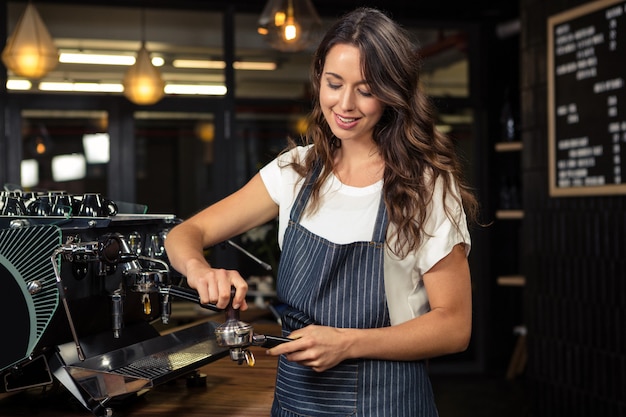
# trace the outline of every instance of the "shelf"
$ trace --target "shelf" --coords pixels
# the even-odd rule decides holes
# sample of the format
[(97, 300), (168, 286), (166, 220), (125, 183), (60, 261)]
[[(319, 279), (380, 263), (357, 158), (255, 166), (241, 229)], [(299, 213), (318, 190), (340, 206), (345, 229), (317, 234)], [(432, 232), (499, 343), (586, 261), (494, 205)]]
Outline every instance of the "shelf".
[(505, 220), (508, 219), (523, 219), (524, 217), (524, 211), (520, 209), (518, 209), (512, 210), (509, 209), (505, 210), (497, 210), (495, 214), (496, 218)]
[(522, 150), (523, 146), (522, 142), (520, 141), (515, 141), (513, 142), (499, 142), (495, 144), (495, 150), (498, 152), (509, 152), (518, 151)]
[(505, 286), (517, 286), (521, 287), (525, 286), (525, 277), (521, 275), (509, 275), (507, 276), (501, 276), (497, 278), (497, 281), (498, 285)]

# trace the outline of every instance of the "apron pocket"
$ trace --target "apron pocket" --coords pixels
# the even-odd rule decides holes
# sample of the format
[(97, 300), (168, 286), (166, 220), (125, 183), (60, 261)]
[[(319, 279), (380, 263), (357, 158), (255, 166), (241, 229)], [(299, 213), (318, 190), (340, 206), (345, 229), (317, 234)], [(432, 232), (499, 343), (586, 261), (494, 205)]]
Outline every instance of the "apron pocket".
[(321, 373), (316, 372), (309, 368), (289, 361), (281, 356), (279, 362), (275, 394), (281, 409), (298, 415), (315, 417), (348, 416), (355, 414), (357, 401), (358, 364), (354, 363), (343, 363), (331, 369)]

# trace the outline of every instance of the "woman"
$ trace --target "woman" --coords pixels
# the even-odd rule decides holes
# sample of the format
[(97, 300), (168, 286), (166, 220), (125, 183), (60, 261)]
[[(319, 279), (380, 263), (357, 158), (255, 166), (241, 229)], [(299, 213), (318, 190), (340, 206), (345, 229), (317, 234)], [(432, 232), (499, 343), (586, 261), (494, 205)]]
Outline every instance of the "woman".
[(461, 181), (460, 169), (452, 142), (434, 129), (434, 113), (419, 84), (419, 58), (406, 32), (384, 14), (374, 9), (360, 8), (342, 17), (327, 33), (315, 53), (312, 68), (314, 103), (306, 146), (294, 146), (266, 166), (241, 189), (172, 229), (165, 243), (172, 264), (199, 293), (202, 301), (227, 306), (231, 285), (237, 289), (232, 305), (245, 309), (246, 281), (235, 271), (212, 268), (204, 259), (202, 249), (279, 217), (279, 241), (282, 251), (277, 281), (277, 297), (288, 306), (283, 318), (283, 332), (294, 340), (268, 350), (269, 355), (280, 355), (272, 415), (277, 416), (433, 416), (437, 414), (423, 359), (465, 350), (471, 334), (471, 287), (467, 256), (471, 245), (465, 215), (474, 216), (477, 202)]

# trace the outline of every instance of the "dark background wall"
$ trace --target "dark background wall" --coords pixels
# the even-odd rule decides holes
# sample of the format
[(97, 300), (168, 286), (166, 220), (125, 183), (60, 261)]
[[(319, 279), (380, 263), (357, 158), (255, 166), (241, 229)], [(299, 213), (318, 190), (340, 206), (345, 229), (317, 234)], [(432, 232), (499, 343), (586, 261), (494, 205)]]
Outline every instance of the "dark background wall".
[(520, 80), (523, 153), (524, 216), (521, 262), (526, 278), (525, 315), (528, 332), (528, 359), (527, 378), (533, 416), (626, 416), (626, 197), (620, 196), (550, 198), (548, 187), (547, 33), (548, 17), (588, 2), (577, 0), (521, 0), (521, 63)]

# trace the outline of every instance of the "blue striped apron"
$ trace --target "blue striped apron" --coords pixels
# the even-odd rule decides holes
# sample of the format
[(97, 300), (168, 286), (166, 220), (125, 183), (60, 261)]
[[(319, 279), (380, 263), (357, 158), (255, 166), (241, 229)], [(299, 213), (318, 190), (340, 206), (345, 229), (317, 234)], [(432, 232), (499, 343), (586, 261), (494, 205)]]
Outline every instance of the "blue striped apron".
[[(294, 330), (312, 324), (344, 328), (372, 328), (390, 325), (383, 280), (383, 266), (387, 211), (382, 197), (380, 204), (372, 240), (347, 244), (335, 244), (303, 228), (299, 222), (310, 195), (312, 179), (308, 179), (300, 191), (291, 212), (288, 226), (285, 233), (277, 281), (277, 296), (287, 307), (282, 318), (284, 336), (289, 335)], [(437, 417), (432, 390), (423, 362), (386, 361), (363, 359), (345, 361), (333, 368), (321, 373), (287, 360), (282, 355), (279, 360), (272, 417), (327, 417), (331, 416), (392, 417)], [(319, 169), (313, 173), (313, 179), (318, 175)]]

